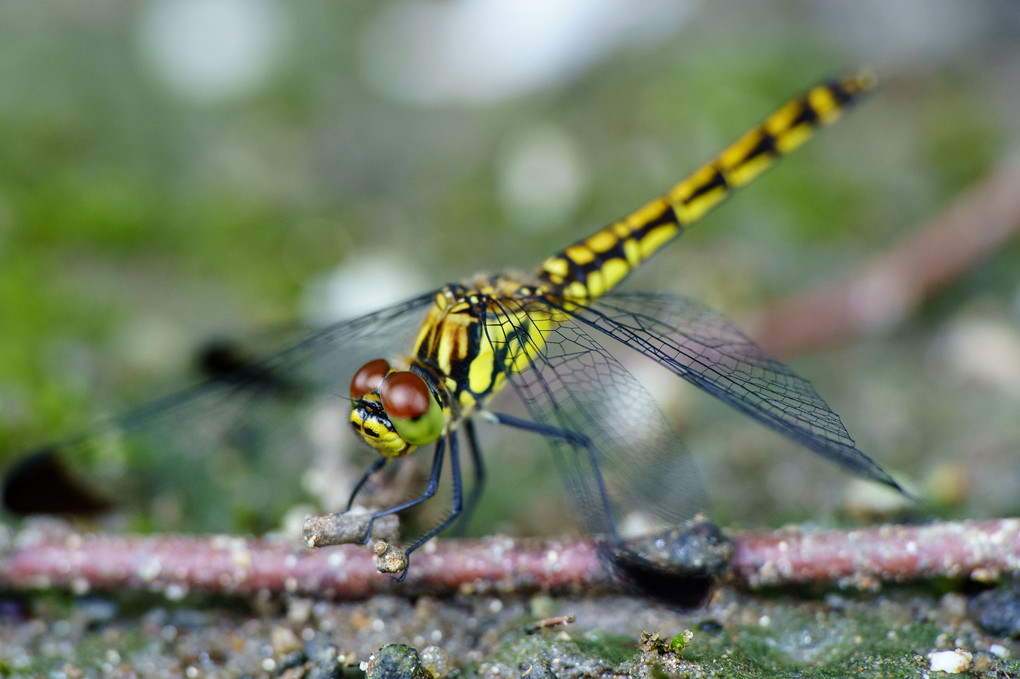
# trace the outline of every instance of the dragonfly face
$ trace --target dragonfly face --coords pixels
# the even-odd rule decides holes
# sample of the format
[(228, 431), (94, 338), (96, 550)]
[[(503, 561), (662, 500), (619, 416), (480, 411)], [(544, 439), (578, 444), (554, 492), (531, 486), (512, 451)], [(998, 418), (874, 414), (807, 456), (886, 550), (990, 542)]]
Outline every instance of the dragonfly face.
[(385, 359), (376, 359), (366, 363), (355, 374), (351, 382), (350, 393), (353, 404), (351, 416), (352, 427), (370, 446), (385, 457), (402, 457), (419, 446), (431, 443), (440, 437), (446, 425), (446, 417), (440, 403), (439, 387), (428, 370), (421, 366), (410, 366), (418, 370), (394, 370)]

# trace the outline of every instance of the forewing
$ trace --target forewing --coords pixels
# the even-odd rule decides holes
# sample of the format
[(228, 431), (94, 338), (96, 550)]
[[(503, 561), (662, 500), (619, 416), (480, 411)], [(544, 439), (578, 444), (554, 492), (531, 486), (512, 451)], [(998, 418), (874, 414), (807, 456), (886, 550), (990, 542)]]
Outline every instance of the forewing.
[(642, 293), (613, 293), (588, 306), (580, 307), (569, 312), (581, 323), (627, 345), (654, 360), (689, 382), (781, 434), (855, 473), (898, 489), (898, 484), (875, 462), (858, 450), (840, 419), (817, 393), (810, 382), (798, 376), (786, 365), (766, 355), (732, 323), (716, 312), (685, 297)]
[(302, 492), (302, 477), (316, 455), (337, 455), (340, 447), (356, 441), (348, 423), (350, 411), (349, 384), (354, 371), (369, 359), (408, 353), (435, 293), (430, 293), (364, 316), (328, 326), (270, 357), (236, 365), (236, 371), (155, 401), (108, 422), (83, 435), (39, 449), (30, 460), (5, 474), (5, 499), (39, 504), (42, 492), (18, 485), (29, 480), (40, 459), (63, 460), (76, 470), (86, 470), (86, 477), (98, 492), (122, 506), (140, 509), (146, 526), (160, 529), (224, 530), (242, 527), (257, 530), (276, 526), (287, 508), (308, 496)]
[[(510, 382), (532, 418), (544, 428), (562, 476), (575, 501), (582, 523), (593, 534), (611, 535), (611, 521), (625, 533), (643, 533), (680, 524), (704, 506), (703, 486), (693, 461), (649, 393), (583, 323), (558, 324), (549, 321), (541, 303), (534, 302), (530, 318), (542, 332), (541, 349), (528, 351), (522, 339), (529, 334), (509, 332), (505, 317), (488, 322), (489, 339), (509, 337), (508, 351), (533, 354), (532, 368), (510, 376)], [(608, 507), (600, 491), (598, 474), (602, 475), (609, 498)]]

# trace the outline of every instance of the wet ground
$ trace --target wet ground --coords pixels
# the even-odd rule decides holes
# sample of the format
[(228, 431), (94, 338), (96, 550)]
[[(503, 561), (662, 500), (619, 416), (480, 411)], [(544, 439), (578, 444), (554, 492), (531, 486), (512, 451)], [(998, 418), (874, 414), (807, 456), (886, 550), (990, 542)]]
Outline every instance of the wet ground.
[[(243, 601), (190, 598), (173, 603), (151, 594), (75, 597), (52, 593), (5, 599), (0, 626), (0, 671), (6, 676), (80, 677), (85, 676), (239, 676), (350, 677), (372, 676), (443, 677), (721, 677), (744, 676), (783, 677), (918, 677), (930, 671), (932, 651), (959, 649), (953, 656), (975, 677), (1020, 677), (1020, 600), (1017, 593), (1004, 588), (972, 594), (899, 588), (878, 593), (830, 592), (753, 594), (720, 590), (705, 610), (683, 615), (645, 600), (625, 597), (579, 598), (504, 598), (463, 596), (450, 599), (377, 597), (365, 602), (337, 603), (300, 599)], [(572, 616), (574, 620), (539, 628), (533, 622), (556, 616)], [(689, 629), (689, 642), (673, 642)]]

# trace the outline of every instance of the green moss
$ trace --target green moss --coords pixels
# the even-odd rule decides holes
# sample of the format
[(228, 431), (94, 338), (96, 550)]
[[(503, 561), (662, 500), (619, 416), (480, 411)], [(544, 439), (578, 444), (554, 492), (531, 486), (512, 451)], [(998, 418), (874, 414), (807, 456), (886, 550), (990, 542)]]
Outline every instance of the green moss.
[(579, 652), (589, 656), (595, 656), (606, 659), (609, 663), (619, 663), (634, 656), (637, 649), (636, 640), (629, 636), (620, 634), (611, 634), (598, 630), (587, 633), (575, 641)]

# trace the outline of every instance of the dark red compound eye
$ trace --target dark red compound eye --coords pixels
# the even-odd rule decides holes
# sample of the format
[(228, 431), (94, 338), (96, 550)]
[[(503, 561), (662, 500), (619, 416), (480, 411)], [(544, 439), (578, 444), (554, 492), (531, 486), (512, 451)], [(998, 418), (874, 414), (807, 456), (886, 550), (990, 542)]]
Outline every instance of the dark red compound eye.
[(385, 379), (379, 388), (379, 392), (383, 407), (391, 418), (409, 419), (413, 420), (421, 417), (429, 412), (431, 404), (431, 393), (425, 381), (419, 376), (411, 372), (394, 372)]
[(387, 361), (383, 359), (376, 359), (366, 363), (357, 371), (352, 379), (350, 387), (350, 394), (352, 399), (356, 400), (361, 398), (366, 394), (377, 389), (382, 382), (389, 370), (389, 365)]

